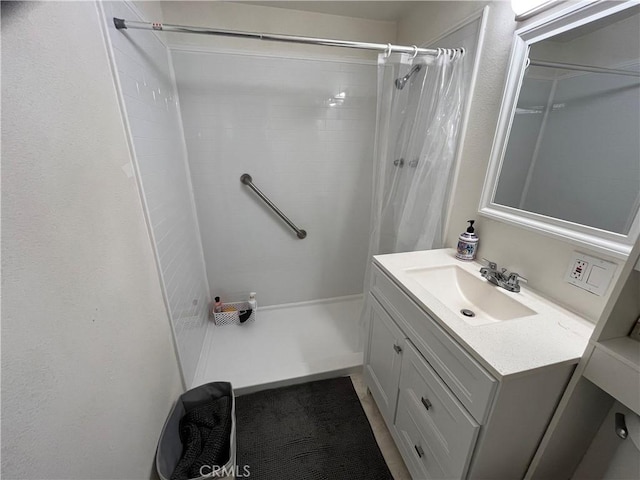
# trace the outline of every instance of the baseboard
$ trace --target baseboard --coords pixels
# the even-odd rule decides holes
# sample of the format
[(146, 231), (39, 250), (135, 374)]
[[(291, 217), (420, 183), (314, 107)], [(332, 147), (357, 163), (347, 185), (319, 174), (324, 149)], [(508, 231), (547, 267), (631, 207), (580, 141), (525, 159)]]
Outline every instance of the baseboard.
[(331, 303), (335, 303), (343, 301), (362, 299), (365, 296), (362, 294), (355, 294), (346, 296), (312, 300), (308, 301), (290, 303), (282, 304), (275, 305), (263, 306), (258, 305), (258, 309), (262, 311), (268, 310), (299, 307)]

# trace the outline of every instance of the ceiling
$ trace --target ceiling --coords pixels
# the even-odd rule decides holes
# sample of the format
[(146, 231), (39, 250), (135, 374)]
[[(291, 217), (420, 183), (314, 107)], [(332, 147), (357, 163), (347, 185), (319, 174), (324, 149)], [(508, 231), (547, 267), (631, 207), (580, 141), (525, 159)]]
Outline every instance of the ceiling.
[(408, 13), (419, 2), (411, 1), (363, 1), (359, 0), (355, 1), (286, 1), (243, 1), (239, 3), (273, 7), (344, 16), (374, 20), (389, 21), (396, 21)]

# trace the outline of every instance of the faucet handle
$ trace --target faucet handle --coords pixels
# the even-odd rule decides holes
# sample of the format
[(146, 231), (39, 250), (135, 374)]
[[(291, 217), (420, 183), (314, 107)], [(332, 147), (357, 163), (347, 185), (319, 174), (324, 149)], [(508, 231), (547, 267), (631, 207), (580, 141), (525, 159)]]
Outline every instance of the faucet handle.
[(519, 274), (520, 273), (515, 272), (511, 272), (509, 275), (508, 281), (517, 282), (523, 281), (522, 282), (526, 283), (529, 281), (524, 277)]
[(492, 261), (488, 259), (483, 257), (482, 259), (486, 262), (488, 267), (493, 270), (497, 270), (497, 263)]

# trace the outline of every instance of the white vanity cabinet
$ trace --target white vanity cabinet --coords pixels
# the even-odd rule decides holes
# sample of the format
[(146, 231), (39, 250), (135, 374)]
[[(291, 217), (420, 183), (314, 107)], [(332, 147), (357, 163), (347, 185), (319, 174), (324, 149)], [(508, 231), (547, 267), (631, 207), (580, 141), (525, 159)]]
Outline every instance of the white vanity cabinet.
[(523, 477), (577, 361), (557, 364), (505, 376), (483, 364), (475, 354), (456, 341), (427, 310), (416, 302), (397, 280), (374, 262), (370, 289), (367, 299), (369, 333), (364, 362), (365, 381), (387, 424), (414, 480), (467, 478), (516, 480)]

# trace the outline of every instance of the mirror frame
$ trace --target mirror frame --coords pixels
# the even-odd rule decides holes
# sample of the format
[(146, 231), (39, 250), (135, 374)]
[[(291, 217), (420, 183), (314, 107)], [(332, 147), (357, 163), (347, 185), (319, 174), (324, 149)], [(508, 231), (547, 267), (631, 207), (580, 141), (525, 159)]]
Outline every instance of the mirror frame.
[(541, 20), (532, 23), (515, 31), (503, 97), (488, 168), (480, 201), (479, 212), (483, 216), (518, 226), (601, 252), (616, 258), (626, 259), (640, 232), (640, 208), (636, 213), (628, 234), (621, 234), (600, 229), (499, 204), (493, 202), (525, 71), (530, 45), (571, 29), (638, 5), (638, 0), (633, 0), (617, 3), (589, 0), (570, 5)]

